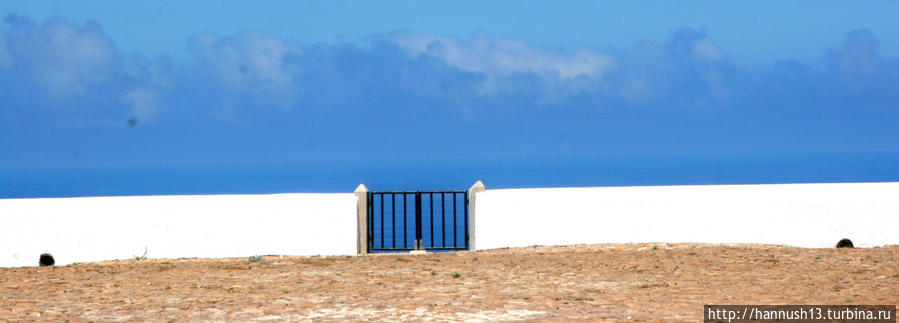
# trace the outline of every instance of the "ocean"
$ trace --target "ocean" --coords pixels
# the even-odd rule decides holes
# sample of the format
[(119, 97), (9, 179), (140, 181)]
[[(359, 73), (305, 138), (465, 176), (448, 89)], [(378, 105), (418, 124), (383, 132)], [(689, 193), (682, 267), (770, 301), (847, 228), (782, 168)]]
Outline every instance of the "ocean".
[(340, 161), (250, 165), (176, 165), (91, 167), (36, 169), (0, 169), (0, 198), (197, 194), (246, 194), (312, 192), (352, 192), (360, 182), (372, 190), (451, 190), (468, 189), (476, 180), (482, 180), (488, 189), (542, 187), (744, 184), (851, 182), (899, 182), (899, 153), (845, 154), (795, 154), (676, 156), (616, 156), (512, 158), (458, 158), (438, 160), (415, 156), (387, 161)]

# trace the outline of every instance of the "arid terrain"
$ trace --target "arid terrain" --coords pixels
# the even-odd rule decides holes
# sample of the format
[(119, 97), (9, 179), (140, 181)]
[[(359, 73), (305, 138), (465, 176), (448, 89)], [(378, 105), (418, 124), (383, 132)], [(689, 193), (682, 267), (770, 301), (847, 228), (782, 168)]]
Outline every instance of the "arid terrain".
[(899, 304), (899, 246), (857, 249), (810, 249), (763, 245), (643, 244), (607, 244), (554, 247), (537, 247), (469, 252), (329, 257), (266, 256), (261, 259), (135, 259), (52, 267), (0, 268), (0, 321), (40, 320), (77, 321), (470, 321), (702, 321), (702, 304)]

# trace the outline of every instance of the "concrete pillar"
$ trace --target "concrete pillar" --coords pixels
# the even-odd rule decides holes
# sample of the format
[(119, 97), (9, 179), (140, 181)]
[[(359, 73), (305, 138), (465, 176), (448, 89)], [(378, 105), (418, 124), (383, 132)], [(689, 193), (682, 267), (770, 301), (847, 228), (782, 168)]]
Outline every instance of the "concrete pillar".
[(469, 234), (469, 250), (476, 250), (476, 230), (475, 226), (476, 212), (476, 196), (478, 192), (483, 192), (487, 189), (482, 182), (479, 180), (471, 186), (469, 190), (469, 216), (468, 220)]
[(362, 255), (368, 253), (367, 247), (368, 235), (367, 210), (368, 212), (368, 193), (369, 191), (364, 184), (359, 184), (353, 193), (357, 198), (357, 254)]

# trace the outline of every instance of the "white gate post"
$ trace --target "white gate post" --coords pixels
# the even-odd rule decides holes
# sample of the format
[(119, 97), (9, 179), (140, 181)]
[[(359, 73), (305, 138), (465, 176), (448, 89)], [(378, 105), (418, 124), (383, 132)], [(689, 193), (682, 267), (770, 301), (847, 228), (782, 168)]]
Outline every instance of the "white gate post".
[(364, 184), (359, 184), (353, 193), (357, 198), (357, 254), (362, 255), (368, 253), (367, 247), (368, 235), (368, 225), (367, 221), (368, 219), (367, 214), (369, 201), (367, 200), (369, 190), (367, 188)]
[(473, 251), (476, 250), (476, 230), (475, 226), (476, 208), (476, 194), (480, 192), (484, 192), (486, 188), (482, 182), (479, 180), (472, 185), (468, 191), (469, 199), (468, 204), (469, 212), (468, 224), (469, 236), (469, 250)]

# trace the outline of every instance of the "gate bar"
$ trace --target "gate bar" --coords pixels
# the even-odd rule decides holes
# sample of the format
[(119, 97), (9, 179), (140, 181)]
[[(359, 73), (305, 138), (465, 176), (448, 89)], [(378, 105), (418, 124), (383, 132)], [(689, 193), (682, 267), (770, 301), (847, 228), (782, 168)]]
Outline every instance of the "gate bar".
[(384, 232), (385, 228), (384, 223), (384, 194), (380, 194), (380, 205), (381, 217), (380, 215), (381, 223), (381, 246), (383, 249), (384, 245), (384, 236), (385, 236)]
[(469, 250), (469, 227), (468, 223), (469, 213), (469, 202), (468, 191), (465, 191), (464, 195), (465, 199), (464, 206), (464, 222), (465, 244), (465, 248)]
[(395, 223), (396, 225), (395, 216), (396, 218), (395, 201), (395, 196), (396, 192), (391, 194), (392, 198), (392, 209), (391, 207), (392, 215), (392, 239), (392, 247), (395, 248), (396, 246), (396, 228)]
[(433, 192), (429, 193), (430, 220), (430, 237), (431, 241), (430, 246), (432, 246), (433, 248), (434, 242), (434, 225), (433, 220), (434, 222), (433, 205), (434, 202), (433, 197)]
[(415, 198), (415, 233), (416, 233), (414, 245), (414, 249), (422, 249), (422, 228), (421, 224), (422, 218), (421, 213), (421, 205), (422, 201), (421, 197), (421, 193), (416, 193)]
[(407, 238), (406, 240), (406, 231), (410, 231), (406, 229), (406, 225), (410, 222), (406, 219), (406, 211), (409, 207), (409, 203), (406, 203), (406, 193), (403, 193), (403, 248), (404, 248), (409, 245), (409, 242)]
[(459, 222), (455, 219), (455, 215), (457, 210), (457, 203), (456, 199), (457, 193), (453, 193), (453, 213), (454, 217), (453, 222), (453, 245), (454, 247), (458, 245), (457, 242), (457, 222)]

